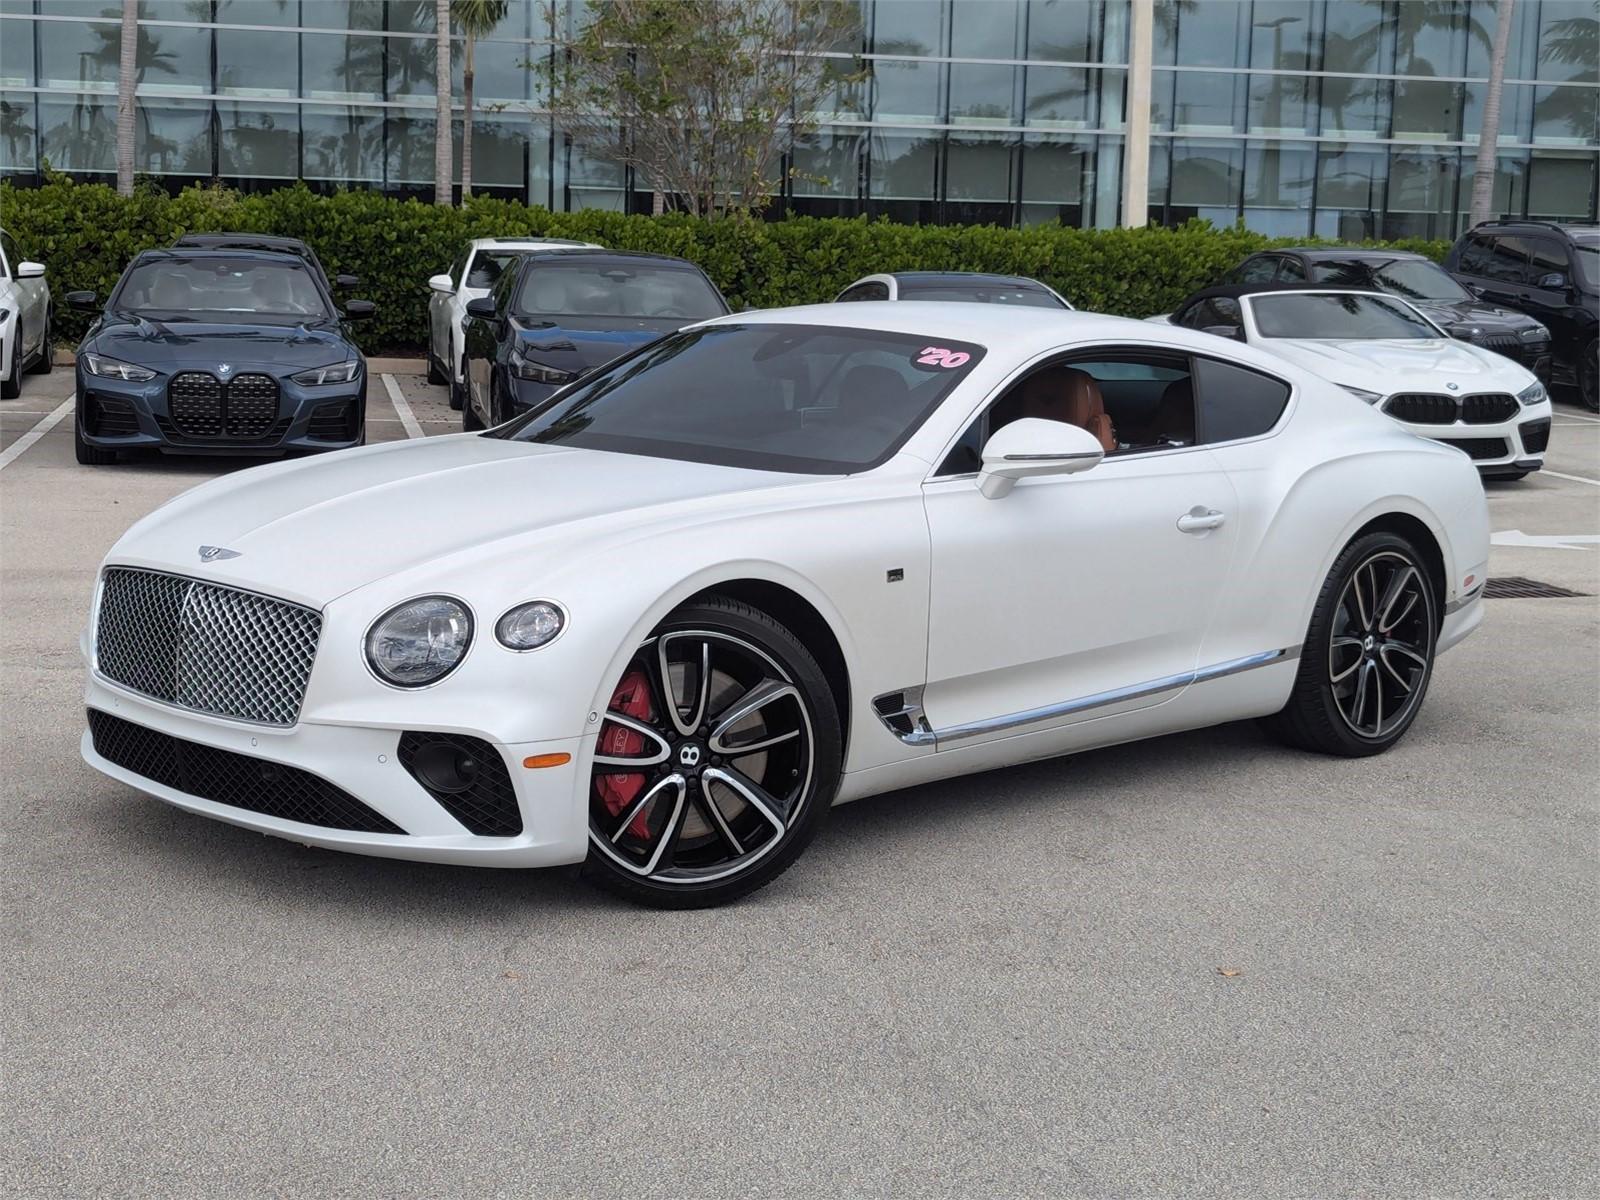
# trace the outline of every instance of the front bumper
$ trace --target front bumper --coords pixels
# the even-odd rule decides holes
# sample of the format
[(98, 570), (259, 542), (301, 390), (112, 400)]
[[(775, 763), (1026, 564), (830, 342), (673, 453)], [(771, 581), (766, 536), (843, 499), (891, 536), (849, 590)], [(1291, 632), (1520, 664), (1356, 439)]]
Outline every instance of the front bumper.
[(161, 374), (149, 382), (137, 383), (90, 375), (80, 363), (76, 368), (77, 420), (85, 442), (102, 450), (152, 449), (170, 453), (209, 455), (253, 455), (281, 453), (292, 450), (332, 450), (361, 444), (364, 435), (367, 377), (364, 369), (353, 383), (307, 387), (278, 376), (277, 411), (270, 427), (261, 436), (190, 436), (173, 421), (168, 398), (169, 375)]
[[(594, 735), (493, 747), (507, 767), (523, 822), (520, 834), (507, 837), (473, 835), (401, 765), (398, 749), (403, 730), (303, 722), (290, 728), (263, 727), (179, 710), (117, 687), (91, 673), (84, 696), (87, 707), (170, 737), (228, 753), (232, 762), (261, 772), (260, 787), (274, 787), (273, 764), (311, 774), (345, 792), (402, 833), (351, 830), (289, 819), (188, 793), (111, 760), (97, 750), (93, 733), (86, 728), (80, 743), (84, 762), (110, 777), (185, 810), (278, 837), (331, 849), (409, 860), (502, 867), (537, 867), (576, 863), (586, 857), (588, 840), (585, 788)], [(524, 757), (565, 753), (571, 757), (563, 766), (525, 769)]]
[(1519, 474), (1538, 470), (1542, 468), (1550, 434), (1553, 411), (1549, 400), (1523, 408), (1506, 421), (1490, 424), (1469, 424), (1458, 422), (1448, 425), (1399, 422), (1413, 434), (1450, 445), (1466, 453), (1483, 476)]

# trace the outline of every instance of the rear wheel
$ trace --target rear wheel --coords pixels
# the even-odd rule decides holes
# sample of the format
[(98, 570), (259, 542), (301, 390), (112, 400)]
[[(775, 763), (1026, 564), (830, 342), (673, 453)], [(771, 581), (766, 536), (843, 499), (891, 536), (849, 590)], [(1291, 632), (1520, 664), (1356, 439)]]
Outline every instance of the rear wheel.
[(463, 387), (462, 424), (463, 431), (480, 431), (484, 429), (484, 422), (475, 409), (470, 394)]
[(1438, 632), (1437, 601), (1425, 562), (1410, 541), (1393, 533), (1377, 532), (1358, 539), (1339, 557), (1321, 591), (1302, 650), (1294, 689), (1284, 710), (1263, 722), (1273, 735), (1293, 746), (1354, 758), (1380, 753), (1399, 741), (1416, 717), (1430, 680)]
[(818, 830), (838, 788), (842, 750), (839, 718), (827, 680), (805, 647), (772, 617), (731, 599), (713, 596), (679, 608), (637, 649), (614, 688), (599, 734), (590, 785), (590, 851), (585, 871), (596, 883), (635, 901), (664, 908), (704, 907), (730, 901), (768, 884), (791, 865)]
[(1584, 407), (1591, 411), (1600, 412), (1600, 360), (1600, 338), (1588, 344), (1578, 365), (1578, 375), (1580, 399)]

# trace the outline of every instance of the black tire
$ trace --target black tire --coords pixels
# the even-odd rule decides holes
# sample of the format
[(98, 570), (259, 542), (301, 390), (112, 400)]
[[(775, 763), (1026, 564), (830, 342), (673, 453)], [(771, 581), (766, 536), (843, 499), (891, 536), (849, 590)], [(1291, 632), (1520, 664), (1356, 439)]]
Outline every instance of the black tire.
[(464, 402), (461, 409), (462, 415), (462, 429), (466, 432), (482, 431), (485, 427), (481, 418), (478, 414), (469, 397), (464, 397)]
[(466, 361), (464, 357), (460, 365), (459, 382), (456, 376), (451, 376), (448, 381), (449, 389), (449, 405), (451, 410), (463, 411), (466, 392), (465, 384), (466, 374)]
[[(729, 598), (712, 595), (695, 600), (673, 612), (637, 651), (612, 697), (612, 705), (644, 703), (645, 717), (629, 717), (632, 726), (604, 720), (589, 785), (590, 850), (583, 874), (597, 885), (640, 904), (670, 909), (701, 908), (730, 902), (770, 883), (792, 865), (821, 827), (838, 789), (842, 760), (840, 718), (827, 679), (811, 654), (790, 631), (765, 613)], [(644, 769), (630, 772), (630, 757), (617, 758), (616, 737), (633, 737)], [(634, 790), (607, 793), (607, 782)]]
[[(1420, 710), (1432, 672), (1439, 628), (1438, 598), (1424, 558), (1408, 539), (1388, 532), (1375, 532), (1354, 540), (1337, 559), (1320, 591), (1303, 646), (1293, 690), (1285, 709), (1261, 722), (1267, 731), (1286, 744), (1331, 755), (1361, 757), (1383, 752), (1400, 740)], [(1370, 622), (1357, 615), (1371, 607)]]
[(1580, 402), (1589, 411), (1600, 412), (1600, 338), (1591, 341), (1583, 352), (1583, 356), (1577, 364), (1578, 389)]
[(53, 359), (53, 312), (47, 309), (45, 321), (45, 328), (39, 356), (31, 369), (33, 374), (44, 375), (51, 374), (54, 366)]
[(427, 373), (427, 383), (435, 385), (446, 384), (448, 380), (439, 362), (430, 350), (426, 355)]
[(491, 385), (489, 412), (487, 422), (489, 428), (497, 427), (508, 420), (507, 407), (502, 390), (498, 384), (492, 380)]
[(118, 451), (98, 448), (87, 443), (83, 436), (80, 411), (75, 409), (73, 422), (76, 461), (81, 465), (108, 465), (116, 462), (118, 458)]

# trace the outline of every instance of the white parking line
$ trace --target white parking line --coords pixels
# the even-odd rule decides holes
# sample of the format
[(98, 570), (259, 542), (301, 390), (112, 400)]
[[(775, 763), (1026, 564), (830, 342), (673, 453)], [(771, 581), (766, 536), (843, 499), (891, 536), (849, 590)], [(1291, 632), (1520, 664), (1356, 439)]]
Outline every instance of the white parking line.
[(389, 397), (409, 438), (416, 439), (425, 436), (397, 382), (392, 374), (385, 373), (381, 377)]
[(1600, 424), (1600, 417), (1593, 417), (1573, 412), (1569, 412), (1564, 410), (1556, 410), (1555, 416), (1566, 418), (1586, 423)]
[(1539, 474), (1600, 487), (1600, 480), (1567, 474), (1544, 468)]
[(50, 431), (54, 426), (71, 413), (74, 405), (74, 397), (69, 396), (66, 400), (19, 438), (10, 446), (0, 453), (0, 471), (5, 468)]

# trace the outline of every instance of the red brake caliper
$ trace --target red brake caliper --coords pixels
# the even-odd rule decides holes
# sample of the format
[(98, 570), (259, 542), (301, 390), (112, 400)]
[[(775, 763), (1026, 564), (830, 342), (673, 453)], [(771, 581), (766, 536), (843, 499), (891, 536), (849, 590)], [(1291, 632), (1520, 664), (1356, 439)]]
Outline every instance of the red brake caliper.
[[(609, 709), (647, 723), (654, 722), (655, 716), (647, 675), (636, 668), (625, 675), (611, 698)], [(637, 798), (648, 782), (644, 773), (599, 774), (594, 779), (598, 796), (612, 817), (622, 814)], [(647, 740), (640, 733), (613, 722), (606, 722), (599, 735), (598, 754), (610, 757), (628, 757), (641, 755)], [(642, 839), (648, 838), (648, 805), (629, 823), (628, 832)]]

